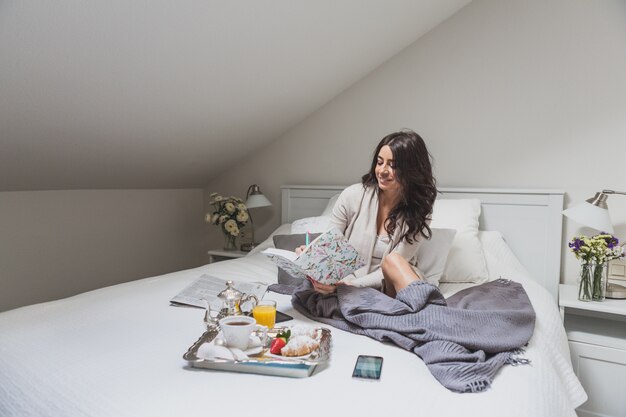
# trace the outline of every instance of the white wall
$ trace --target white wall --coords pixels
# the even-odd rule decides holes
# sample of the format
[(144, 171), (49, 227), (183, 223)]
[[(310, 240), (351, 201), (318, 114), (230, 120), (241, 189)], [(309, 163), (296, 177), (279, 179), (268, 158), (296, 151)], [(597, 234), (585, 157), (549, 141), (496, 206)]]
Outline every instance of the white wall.
[[(259, 236), (268, 234), (279, 222), (279, 185), (289, 183), (345, 184), (357, 182), (368, 166), (374, 146), (387, 133), (405, 127), (414, 129), (424, 137), (435, 160), (436, 175), (440, 186), (471, 186), (563, 189), (567, 193), (566, 205), (580, 201), (602, 188), (626, 189), (622, 165), (626, 157), (626, 0), (475, 0), (466, 7), (382, 66), (354, 85), (252, 158), (242, 162), (210, 183), (206, 190), (240, 194), (252, 182), (258, 183), (275, 205), (261, 214), (257, 221)], [(626, 197), (613, 196), (609, 201), (617, 234), (626, 238)], [(572, 255), (563, 250), (563, 282), (574, 282), (578, 266)], [(564, 240), (579, 232), (589, 232), (566, 220)]]
[(206, 227), (203, 222), (201, 189), (182, 189), (178, 190), (94, 190), (7, 192), (0, 192), (0, 311), (24, 305), (61, 298), (113, 284), (198, 266), (202, 263), (205, 243)]

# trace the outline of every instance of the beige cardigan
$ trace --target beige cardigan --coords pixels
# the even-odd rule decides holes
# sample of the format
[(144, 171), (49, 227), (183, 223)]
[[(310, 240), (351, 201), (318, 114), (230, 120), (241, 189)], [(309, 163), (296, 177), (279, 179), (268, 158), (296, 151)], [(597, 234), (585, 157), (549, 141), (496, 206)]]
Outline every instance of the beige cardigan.
[[(362, 287), (373, 287), (380, 288), (383, 276), (380, 266), (371, 267), (372, 256), (377, 236), (378, 197), (374, 187), (365, 187), (359, 183), (350, 186), (343, 191), (335, 204), (331, 218), (332, 225), (340, 230), (348, 240), (366, 260), (368, 264), (341, 280)], [(403, 239), (393, 250), (413, 265), (414, 269), (419, 276), (424, 276), (417, 268), (415, 256), (423, 238), (409, 244)], [(391, 240), (394, 243), (402, 233), (402, 227), (397, 227)], [(383, 257), (392, 251), (392, 242), (390, 243), (384, 253)]]

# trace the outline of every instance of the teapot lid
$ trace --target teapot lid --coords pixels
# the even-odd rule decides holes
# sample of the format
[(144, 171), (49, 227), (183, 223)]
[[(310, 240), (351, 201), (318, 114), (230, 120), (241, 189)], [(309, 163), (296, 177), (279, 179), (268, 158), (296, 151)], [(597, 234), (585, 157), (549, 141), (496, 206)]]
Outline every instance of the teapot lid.
[(218, 298), (226, 302), (237, 300), (241, 299), (244, 294), (233, 287), (233, 281), (231, 280), (226, 281), (227, 288), (222, 291), (218, 294)]

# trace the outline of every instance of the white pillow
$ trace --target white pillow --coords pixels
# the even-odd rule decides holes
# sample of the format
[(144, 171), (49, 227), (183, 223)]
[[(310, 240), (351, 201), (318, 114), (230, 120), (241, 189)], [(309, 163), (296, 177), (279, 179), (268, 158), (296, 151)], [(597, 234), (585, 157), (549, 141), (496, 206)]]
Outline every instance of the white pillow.
[(331, 218), (328, 216), (319, 216), (315, 217), (310, 217), (297, 220), (292, 223), (291, 234), (312, 233), (319, 233), (324, 232), (330, 229), (331, 225)]
[(489, 272), (489, 281), (501, 278), (511, 279), (518, 281), (519, 276), (527, 277), (531, 276), (527, 270), (518, 259), (505, 241), (501, 233), (497, 231), (479, 231), (479, 238), (483, 246), (487, 268)]
[(488, 273), (483, 248), (478, 236), (479, 219), (481, 211), (481, 202), (477, 199), (436, 199), (433, 209), (431, 228), (451, 228), (457, 230), (447, 259), (445, 268), (440, 282), (462, 282), (480, 283), (488, 281)]
[(332, 215), (333, 209), (340, 195), (340, 193), (339, 193), (330, 198), (330, 199), (327, 204), (327, 205), (321, 215), (322, 216), (326, 216), (330, 217)]

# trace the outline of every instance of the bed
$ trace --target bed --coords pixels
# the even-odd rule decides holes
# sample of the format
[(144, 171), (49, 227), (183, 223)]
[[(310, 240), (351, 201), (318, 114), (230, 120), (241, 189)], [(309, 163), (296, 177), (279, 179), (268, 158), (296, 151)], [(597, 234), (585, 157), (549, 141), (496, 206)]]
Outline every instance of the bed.
[[(332, 328), (332, 353), (329, 365), (310, 377), (299, 379), (195, 369), (182, 357), (190, 345), (205, 331), (202, 309), (169, 306), (168, 300), (204, 273), (232, 280), (276, 282), (277, 268), (257, 249), (245, 257), (108, 287), (61, 300), (19, 308), (0, 314), (0, 416), (193, 416), (245, 414), (267, 416), (290, 414), (313, 417), (325, 413), (352, 416), (396, 415), (481, 416), (575, 416), (575, 410), (587, 397), (572, 369), (567, 342), (555, 300), (559, 279), (562, 191), (443, 188), (442, 199), (480, 199), (480, 239), (489, 280), (505, 277), (523, 284), (538, 318), (525, 354), (531, 365), (502, 367), (489, 390), (475, 394), (452, 393), (437, 382), (417, 356), (396, 346)], [(283, 186), (282, 191), (282, 224), (274, 234), (290, 233), (292, 222), (321, 215), (328, 203), (343, 187), (313, 186)], [(366, 382), (350, 378), (358, 354), (384, 356), (383, 376), (379, 382)], [(311, 322), (292, 308), (289, 296), (267, 292), (266, 297), (278, 301), (278, 309), (294, 317), (294, 324)], [(440, 288), (446, 297), (473, 283), (441, 283)], [(271, 245), (271, 237), (262, 244)]]

